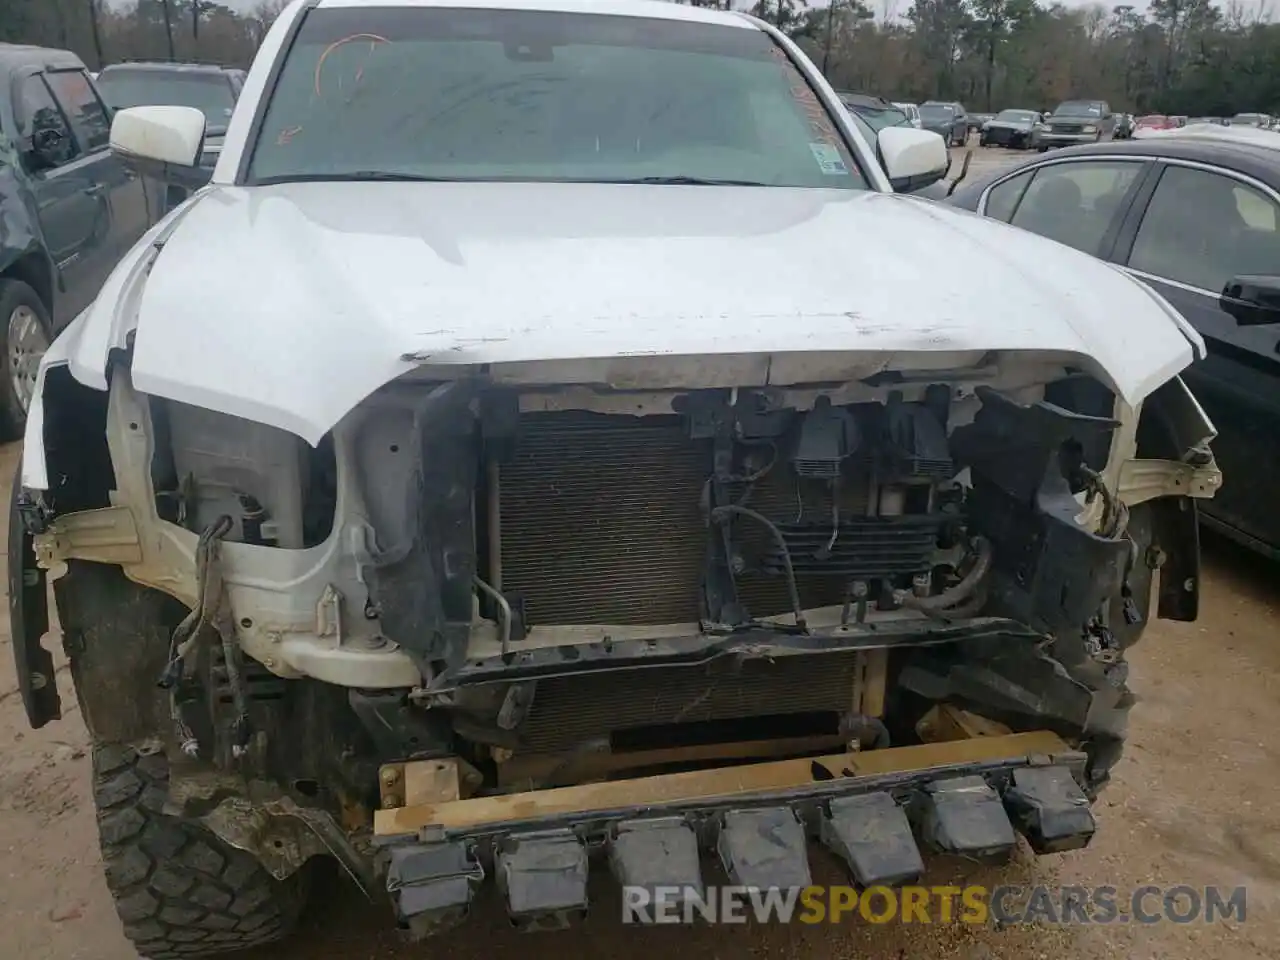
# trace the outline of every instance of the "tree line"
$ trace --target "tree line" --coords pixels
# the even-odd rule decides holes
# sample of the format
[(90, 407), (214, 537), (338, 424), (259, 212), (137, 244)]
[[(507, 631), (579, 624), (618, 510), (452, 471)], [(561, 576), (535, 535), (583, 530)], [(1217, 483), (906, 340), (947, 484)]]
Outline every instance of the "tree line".
[(238, 13), (225, 4), (208, 0), (133, 0), (125, 5), (104, 0), (0, 0), (0, 42), (24, 43), (72, 49), (95, 71), (107, 63), (130, 59), (200, 60), (247, 68), (267, 28), (289, 0), (261, 0), (247, 13)]
[[(1209, 0), (1152, 0), (1144, 12), (1131, 5), (1072, 8), (1046, 0), (914, 0), (901, 10), (897, 0), (831, 0), (830, 5), (812, 6), (805, 0), (755, 0), (753, 12), (786, 30), (821, 65), (835, 86), (905, 100), (961, 100), (971, 109), (1046, 109), (1069, 97), (1107, 99), (1116, 110), (1222, 116), (1251, 111), (1280, 113), (1280, 25), (1271, 24), (1265, 0), (1246, 8), (1235, 0), (1220, 8)], [(247, 14), (213, 0), (137, 0), (121, 5), (99, 0), (0, 0), (0, 40), (72, 48), (93, 68), (124, 59), (195, 59), (247, 67), (265, 31), (287, 0), (262, 0)], [(677, 0), (707, 7), (740, 6), (733, 0)]]
[[(1210, 0), (1151, 0), (1145, 12), (1132, 5), (1071, 7), (1043, 0), (917, 0), (901, 7), (889, 0), (834, 0), (828, 6), (811, 7), (802, 0), (757, 0), (752, 12), (784, 28), (821, 65), (836, 88), (879, 94), (898, 100), (959, 100), (971, 109), (1049, 109), (1065, 98), (1105, 99), (1118, 111), (1226, 117), (1242, 112), (1280, 113), (1280, 25), (1271, 24), (1266, 0), (1256, 0), (1247, 6), (1236, 0), (1219, 7)], [(703, 6), (727, 8), (733, 0), (681, 0)]]

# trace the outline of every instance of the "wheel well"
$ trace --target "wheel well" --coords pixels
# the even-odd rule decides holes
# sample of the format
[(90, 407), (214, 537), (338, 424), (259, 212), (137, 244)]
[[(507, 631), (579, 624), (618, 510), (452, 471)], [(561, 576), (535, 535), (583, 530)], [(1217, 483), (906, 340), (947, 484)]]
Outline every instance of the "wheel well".
[(0, 276), (21, 281), (31, 287), (39, 296), (47, 311), (52, 314), (54, 290), (52, 270), (47, 258), (39, 253), (32, 251), (21, 256), (0, 273)]
[(45, 422), (43, 435), (45, 446), (48, 474), (52, 482), (49, 505), (60, 514), (110, 506), (110, 493), (116, 483), (106, 436), (108, 395), (77, 382), (65, 366), (56, 366), (47, 371), (44, 389)]

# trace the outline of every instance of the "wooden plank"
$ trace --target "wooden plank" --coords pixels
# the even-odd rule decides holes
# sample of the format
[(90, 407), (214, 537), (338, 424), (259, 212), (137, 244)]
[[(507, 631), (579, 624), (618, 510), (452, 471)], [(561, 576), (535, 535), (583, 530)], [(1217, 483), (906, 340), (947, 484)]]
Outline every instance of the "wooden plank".
[(409, 834), (430, 825), (459, 828), (531, 818), (771, 792), (816, 783), (812, 765), (817, 762), (835, 778), (920, 770), (944, 765), (1059, 754), (1071, 749), (1058, 737), (1048, 730), (976, 739), (711, 769), (505, 795), (381, 810), (375, 813), (375, 833), (382, 836)]
[(866, 666), (862, 677), (861, 690), (861, 705), (860, 712), (870, 717), (883, 717), (885, 711), (886, 689), (889, 651), (885, 649), (867, 650), (863, 654)]
[(944, 742), (983, 737), (1008, 735), (1012, 730), (1004, 724), (948, 704), (937, 704), (916, 723), (916, 731), (922, 740), (928, 742)]

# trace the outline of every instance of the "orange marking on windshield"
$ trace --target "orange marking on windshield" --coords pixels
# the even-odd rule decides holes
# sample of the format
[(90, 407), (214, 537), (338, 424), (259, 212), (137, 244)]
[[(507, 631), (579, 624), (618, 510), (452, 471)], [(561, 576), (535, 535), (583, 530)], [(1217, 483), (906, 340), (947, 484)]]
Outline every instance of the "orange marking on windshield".
[[(335, 51), (346, 44), (363, 40), (369, 42), (369, 49), (371, 53), (379, 44), (392, 42), (387, 38), (380, 35), (368, 33), (357, 33), (340, 39), (332, 43), (323, 51), (318, 59), (314, 72), (314, 91), (316, 96), (323, 97), (321, 80), (323, 68), (326, 60)], [(363, 75), (363, 64), (357, 71), (355, 79), (358, 83)]]

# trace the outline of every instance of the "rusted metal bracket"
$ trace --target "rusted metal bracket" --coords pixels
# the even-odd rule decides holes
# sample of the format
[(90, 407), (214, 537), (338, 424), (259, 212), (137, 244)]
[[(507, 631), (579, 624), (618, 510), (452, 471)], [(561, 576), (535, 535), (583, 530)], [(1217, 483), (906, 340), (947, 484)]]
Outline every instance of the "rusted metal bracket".
[(424, 804), (432, 804), (460, 800), (471, 796), (482, 783), (483, 778), (479, 771), (460, 758), (443, 758), (430, 760), (391, 763), (381, 766), (379, 777), (381, 808), (387, 809)]
[(1186, 496), (1198, 498), (1212, 498), (1221, 486), (1222, 474), (1216, 464), (1197, 466), (1187, 463), (1167, 460), (1131, 459), (1122, 464), (1117, 494), (1128, 507), (1166, 496)]

